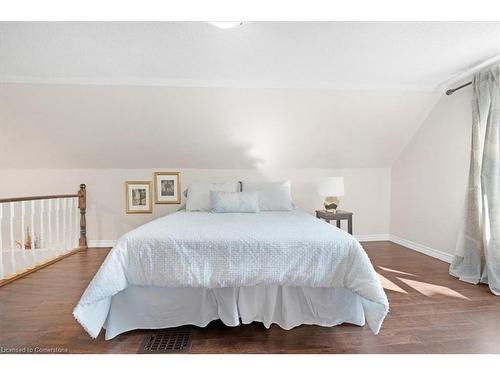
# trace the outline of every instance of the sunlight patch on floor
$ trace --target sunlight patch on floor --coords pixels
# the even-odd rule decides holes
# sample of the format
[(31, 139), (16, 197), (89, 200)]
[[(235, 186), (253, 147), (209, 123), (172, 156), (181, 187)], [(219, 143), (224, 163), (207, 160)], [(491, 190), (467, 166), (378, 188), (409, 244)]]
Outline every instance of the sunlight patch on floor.
[(427, 283), (419, 281), (402, 278), (398, 277), (397, 279), (406, 284), (420, 293), (428, 297), (436, 296), (437, 295), (451, 297), (460, 299), (469, 300), (467, 297), (457, 292), (450, 288), (443, 286)]
[(413, 276), (416, 277), (416, 275), (414, 274), (409, 273), (392, 269), (390, 268), (379, 266), (377, 267), (385, 271), (395, 273), (409, 276)]
[(401, 293), (408, 294), (407, 292), (396, 284), (391, 281), (383, 276), (379, 274), (378, 273), (379, 278), (384, 289), (393, 291)]

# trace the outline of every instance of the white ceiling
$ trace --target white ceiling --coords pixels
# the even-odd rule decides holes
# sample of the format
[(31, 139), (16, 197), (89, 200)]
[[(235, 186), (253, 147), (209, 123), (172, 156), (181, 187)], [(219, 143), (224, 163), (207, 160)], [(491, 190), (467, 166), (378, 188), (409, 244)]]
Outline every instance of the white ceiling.
[(71, 22), (11, 23), (2, 22), (0, 26), (0, 82), (41, 82), (139, 84), (163, 84), (169, 86), (298, 87), (350, 89), (408, 89), (427, 90), (432, 89), (455, 74), (500, 52), (500, 23), (363, 23), (341, 22), (247, 22), (237, 28), (225, 30), (219, 29), (206, 22), (120, 22), (86, 23)]
[(500, 23), (277, 23), (249, 22), (235, 29), (221, 30), (203, 22), (165, 23), (0, 23), (0, 168), (147, 168), (168, 166), (174, 168), (245, 168), (268, 167), (309, 168), (390, 167), (417, 129), (442, 91), (434, 91), (439, 84), (500, 52)]

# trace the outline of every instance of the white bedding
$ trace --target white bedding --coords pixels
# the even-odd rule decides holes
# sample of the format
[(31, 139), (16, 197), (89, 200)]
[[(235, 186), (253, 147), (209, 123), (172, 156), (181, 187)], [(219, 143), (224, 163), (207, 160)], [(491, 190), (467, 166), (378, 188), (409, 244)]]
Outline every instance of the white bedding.
[(120, 238), (103, 263), (81, 298), (73, 313), (75, 317), (92, 337), (97, 337), (106, 320), (113, 296), (131, 286), (176, 287), (190, 287), (210, 289), (278, 285), (282, 286), (344, 288), (360, 297), (367, 324), (377, 334), (389, 308), (387, 298), (370, 261), (358, 241), (348, 234), (299, 210), (287, 212), (264, 212), (257, 214), (218, 214), (203, 212), (179, 212), (163, 217), (139, 227)]

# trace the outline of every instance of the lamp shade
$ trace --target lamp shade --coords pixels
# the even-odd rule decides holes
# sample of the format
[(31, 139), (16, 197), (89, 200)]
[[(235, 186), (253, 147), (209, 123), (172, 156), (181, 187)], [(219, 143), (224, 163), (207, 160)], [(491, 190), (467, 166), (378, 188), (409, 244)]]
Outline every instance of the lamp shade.
[(327, 197), (333, 196), (337, 197), (340, 196), (344, 196), (344, 177), (329, 177), (319, 185), (318, 192), (320, 196)]

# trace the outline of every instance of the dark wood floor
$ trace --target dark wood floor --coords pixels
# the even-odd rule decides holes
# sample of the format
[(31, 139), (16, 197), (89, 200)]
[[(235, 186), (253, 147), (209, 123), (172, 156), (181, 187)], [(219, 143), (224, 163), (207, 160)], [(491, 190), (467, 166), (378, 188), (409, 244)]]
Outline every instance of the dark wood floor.
[[(500, 353), (500, 298), (492, 295), (485, 285), (476, 286), (461, 282), (448, 275), (448, 264), (389, 242), (371, 242), (363, 244), (381, 278), (391, 305), (391, 310), (383, 325), (379, 335), (375, 336), (367, 327), (344, 325), (331, 328), (312, 326), (301, 326), (287, 332), (274, 325), (268, 330), (259, 323), (237, 327), (226, 327), (215, 321), (205, 328), (194, 328), (190, 353)], [(92, 249), (72, 256), (13, 283), (0, 288), (0, 353), (14, 350), (42, 352), (97, 353), (136, 353), (146, 331), (136, 331), (123, 334), (110, 341), (105, 341), (102, 334), (93, 341), (72, 317), (72, 310), (88, 283), (107, 254), (108, 249)]]

